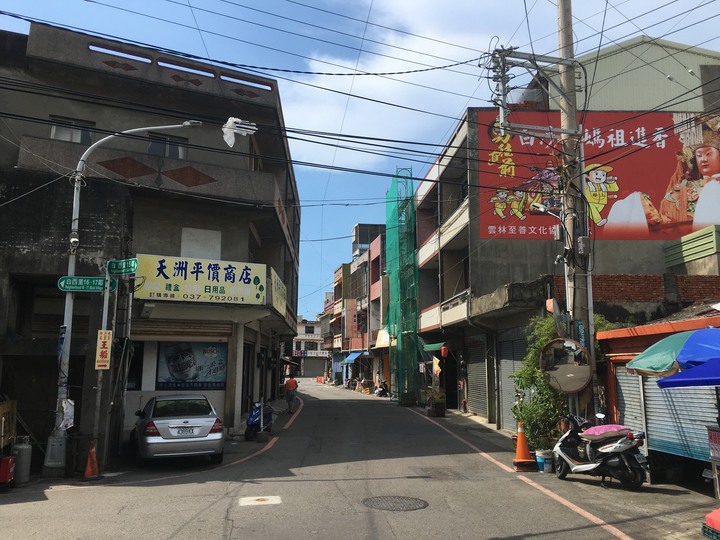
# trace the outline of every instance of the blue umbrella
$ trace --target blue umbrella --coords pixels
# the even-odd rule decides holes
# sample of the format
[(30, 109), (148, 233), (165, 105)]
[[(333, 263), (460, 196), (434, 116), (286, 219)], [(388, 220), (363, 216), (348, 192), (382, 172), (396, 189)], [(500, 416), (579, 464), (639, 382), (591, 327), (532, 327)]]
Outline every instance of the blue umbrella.
[(699, 387), (716, 386), (720, 386), (720, 359), (713, 359), (706, 362), (675, 374), (668, 377), (658, 379), (657, 384), (662, 388)]
[(702, 364), (713, 359), (720, 359), (720, 328), (704, 328), (703, 329), (681, 332), (669, 336), (652, 345), (627, 364), (627, 368), (634, 369), (638, 374), (661, 376), (669, 375), (677, 371), (678, 367), (685, 369)]
[(676, 356), (676, 361), (683, 371), (664, 378), (658, 379), (657, 383), (662, 388), (667, 388), (709, 386), (720, 386), (720, 329), (714, 328), (705, 328), (699, 330), (681, 333), (675, 335), (686, 334), (686, 340)]

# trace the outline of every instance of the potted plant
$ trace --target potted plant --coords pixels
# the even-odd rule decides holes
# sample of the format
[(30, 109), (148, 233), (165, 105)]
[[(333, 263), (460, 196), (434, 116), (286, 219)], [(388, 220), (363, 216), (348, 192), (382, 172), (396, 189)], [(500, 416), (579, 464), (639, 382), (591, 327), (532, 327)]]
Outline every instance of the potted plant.
[[(558, 337), (555, 322), (552, 317), (537, 316), (531, 319), (527, 327), (527, 353), (520, 369), (511, 375), (515, 382), (516, 400), (511, 410), (517, 422), (522, 423), (524, 431), (530, 450), (540, 451), (551, 450), (562, 432), (559, 422), (568, 413), (567, 397), (553, 388), (547, 383), (539, 366), (540, 354), (546, 344)], [(608, 322), (602, 315), (595, 314), (594, 323), (596, 329), (610, 329), (618, 326)], [(596, 343), (596, 358), (601, 354)]]

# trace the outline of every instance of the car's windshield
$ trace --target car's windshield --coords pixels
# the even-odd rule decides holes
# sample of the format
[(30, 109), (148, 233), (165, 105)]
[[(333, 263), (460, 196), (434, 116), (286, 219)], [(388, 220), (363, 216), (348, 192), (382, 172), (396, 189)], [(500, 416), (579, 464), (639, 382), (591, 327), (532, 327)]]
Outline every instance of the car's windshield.
[(173, 417), (178, 417), (207, 416), (212, 414), (212, 409), (208, 401), (204, 399), (184, 399), (180, 400), (157, 400), (152, 417), (156, 418)]

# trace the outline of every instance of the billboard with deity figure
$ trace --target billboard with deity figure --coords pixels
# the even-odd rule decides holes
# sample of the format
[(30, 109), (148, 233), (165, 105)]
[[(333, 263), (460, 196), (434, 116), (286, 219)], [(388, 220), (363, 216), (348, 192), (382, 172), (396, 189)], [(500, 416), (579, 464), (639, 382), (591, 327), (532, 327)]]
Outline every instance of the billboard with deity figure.
[(191, 257), (177, 257), (137, 254), (138, 268), (136, 273), (138, 284), (134, 297), (140, 299), (202, 303), (240, 304), (265, 305), (266, 300), (266, 265), (262, 264), (215, 260), (198, 259)]
[[(720, 213), (715, 210), (720, 203), (720, 118), (701, 114), (661, 112), (588, 112), (581, 117), (584, 185), (582, 192), (569, 191), (584, 201), (592, 237), (598, 239), (674, 239), (710, 224), (720, 224)], [(501, 134), (498, 129), (497, 111), (482, 110), (478, 112), (479, 134), (480, 235), (484, 238), (529, 239), (552, 239), (560, 220), (550, 214), (559, 215), (563, 207), (563, 193), (570, 180), (563, 170), (560, 134), (553, 138), (534, 135)], [(510, 121), (516, 124), (559, 127), (560, 113), (520, 111), (511, 114)], [(532, 202), (544, 205), (551, 214), (532, 208)]]

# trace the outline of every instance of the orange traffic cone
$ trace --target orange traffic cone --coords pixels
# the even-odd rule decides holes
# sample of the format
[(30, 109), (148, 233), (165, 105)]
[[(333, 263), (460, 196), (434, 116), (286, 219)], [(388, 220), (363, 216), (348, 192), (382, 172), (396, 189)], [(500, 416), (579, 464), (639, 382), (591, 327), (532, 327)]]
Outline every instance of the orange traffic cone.
[(84, 475), (84, 480), (95, 480), (100, 478), (99, 473), (98, 467), (95, 447), (95, 443), (91, 441), (91, 445), (89, 450), (87, 462)]
[(522, 423), (518, 423), (518, 427), (516, 452), (516, 456), (513, 461), (513, 465), (516, 471), (521, 472), (530, 472), (538, 470), (536, 460), (532, 459), (524, 432)]

